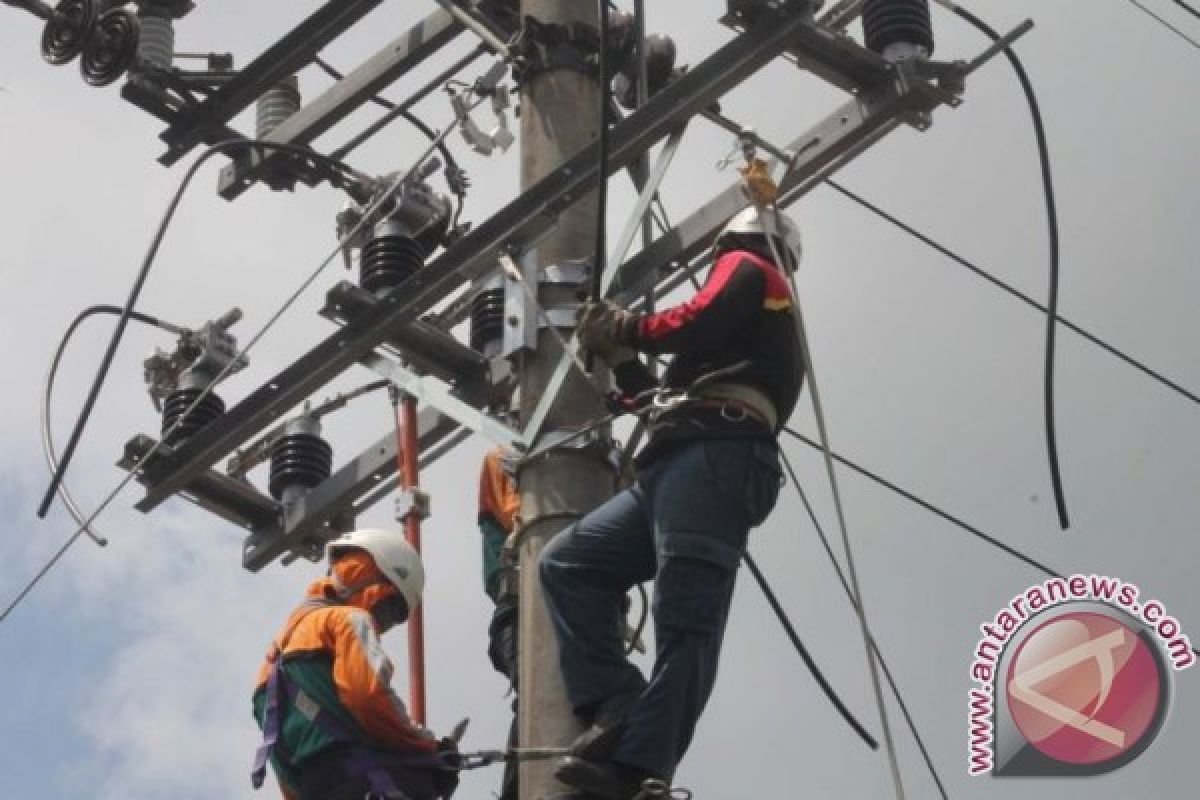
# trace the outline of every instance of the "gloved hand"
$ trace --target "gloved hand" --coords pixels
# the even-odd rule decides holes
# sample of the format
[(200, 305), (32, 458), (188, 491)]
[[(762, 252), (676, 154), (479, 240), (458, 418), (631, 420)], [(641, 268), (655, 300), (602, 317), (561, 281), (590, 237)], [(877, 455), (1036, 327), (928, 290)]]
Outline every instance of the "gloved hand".
[(632, 359), (636, 356), (631, 349), (623, 344), (623, 332), (635, 324), (634, 315), (606, 300), (598, 302), (588, 301), (581, 306), (578, 316), (577, 327), (583, 346), (590, 352), (613, 366)]
[(462, 765), (457, 743), (449, 737), (444, 737), (438, 741), (437, 750), (445, 768), (433, 771), (436, 796), (445, 799), (450, 798), (457, 788), (459, 781), (459, 770)]

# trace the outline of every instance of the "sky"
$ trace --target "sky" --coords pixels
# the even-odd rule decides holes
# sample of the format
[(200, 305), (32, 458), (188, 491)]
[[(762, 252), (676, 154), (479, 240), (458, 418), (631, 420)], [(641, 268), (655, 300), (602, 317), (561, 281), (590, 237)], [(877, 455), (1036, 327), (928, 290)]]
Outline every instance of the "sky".
[[(1120, 576), (1157, 598), (1200, 643), (1198, 468), (1200, 415), (1192, 402), (1060, 328), (1056, 380), (1060, 467), (1073, 526), (1061, 533), (1054, 512), (1042, 432), (1043, 317), (827, 188), (817, 188), (789, 211), (806, 236), (799, 285), (833, 450), (1060, 571)], [(127, 488), (95, 524), (112, 542), (102, 549), (83, 537), (0, 627), (0, 800), (254, 798), (247, 775), (258, 738), (248, 702), (256, 669), (271, 636), (322, 567), (305, 562), (248, 573), (239, 566), (242, 532), (178, 499), (145, 516), (133, 508), (141, 490)], [(1200, 390), (1200, 280), (1192, 254), (1200, 250), (1200, 114), (1193, 103), (1200, 52), (1125, 1), (1014, 0), (966, 5), (1002, 32), (1031, 16), (1037, 27), (1016, 46), (1038, 92), (1051, 151), (1062, 237), (1061, 315), (1195, 392)], [(8, 521), (0, 548), (0, 601), (6, 605), (76, 528), (58, 504), (44, 521), (34, 515), (47, 481), (37, 428), (46, 368), (70, 320), (87, 305), (122, 303), (163, 210), (191, 159), (166, 170), (157, 163), (160, 124), (107, 90), (87, 88), (74, 67), (52, 68), (39, 58), (37, 20), (7, 8), (0, 12), (0, 266), (6, 282), (0, 323), (9, 387), (0, 401), (0, 511)], [(1101, 778), (1004, 780), (967, 777), (966, 717), (969, 665), (981, 624), (1042, 575), (885, 489), (841, 468), (837, 473), (870, 623), (952, 798), (1163, 798), (1187, 796), (1198, 779), (1194, 744), (1200, 737), (1200, 669), (1176, 673), (1171, 715), (1154, 745), (1132, 764)], [(1012, 71), (998, 59), (970, 78), (963, 107), (939, 110), (929, 132), (901, 128), (841, 171), (837, 180), (1026, 293), (1045, 300), (1048, 260), (1043, 205), (1030, 118)], [(746, 575), (736, 593), (717, 688), (676, 779), (700, 800), (746, 795), (864, 800), (893, 794), (884, 754), (865, 749), (821, 695)], [(166, 238), (138, 310), (192, 327), (238, 306), (246, 315), (233, 332), (247, 342), (334, 247), (334, 218), (343, 198), (327, 187), (275, 194), (260, 186), (231, 204), (214, 195), (218, 159), (201, 170)], [(434, 504), (426, 535), (430, 725), (442, 732), (469, 715), (466, 749), (500, 747), (507, 729), (509, 698), (485, 656), (489, 602), (480, 588), (473, 477), (487, 442), (475, 436), (421, 476)], [(788, 489), (750, 545), (813, 656), (867, 728), (880, 731), (857, 623), (796, 494)], [(174, 346), (167, 333), (131, 325), (66, 481), (85, 508), (96, 508), (124, 475), (114, 464), (130, 436), (159, 429), (142, 381), (141, 362), (154, 348)], [(774, 63), (721, 101), (725, 113), (783, 145), (827, 115), (846, 97), (787, 63)], [(231, 52), (244, 65), (320, 4), (312, 0), (211, 0), (179, 24), (178, 50)], [(250, 366), (218, 390), (231, 405), (329, 334), (331, 324), (315, 316), (328, 286), (346, 277), (336, 260), (250, 353)], [(733, 146), (730, 135), (695, 120), (662, 190), (671, 219), (680, 219), (735, 177), (715, 165)], [(92, 319), (71, 342), (58, 375), (51, 418), (58, 442), (65, 440), (112, 328), (110, 319)], [(696, 63), (731, 35), (716, 22), (724, 3), (651, 0), (648, 29), (674, 37), (683, 63)], [(387, 2), (324, 53), (333, 65), (350, 70), (436, 4)], [(485, 159), (450, 141), (474, 180), (465, 217), (477, 224), (515, 195), (517, 152)], [(354, 401), (326, 427), (338, 464), (390, 429), (390, 406), (379, 393)], [(394, 125), (361, 150), (352, 163), (377, 175), (406, 167), (424, 148), (418, 135)], [(827, 473), (817, 452), (787, 441), (783, 447), (828, 535), (837, 537)], [(908, 797), (935, 798), (937, 793), (893, 704), (889, 709)], [(939, 7), (934, 10), (938, 58), (971, 58), (986, 43)], [(459, 798), (491, 798), (499, 769), (465, 775)], [(624, 180), (613, 180), (610, 229), (616, 236), (633, 202)], [(451, 119), (450, 103), (438, 92), (416, 109), (435, 128)], [(1195, 36), (1200, 24), (1168, 0), (1146, 5)], [(366, 124), (365, 111), (317, 142), (329, 150)], [(356, 370), (314, 395), (319, 400), (372, 379)], [(393, 633), (385, 642), (401, 676), (407, 672), (404, 637)], [(790, 425), (812, 436), (816, 428), (806, 394)], [(437, 69), (436, 62), (387, 93), (400, 99)], [(329, 82), (306, 69), (300, 88), (311, 99)], [(392, 503), (384, 501), (359, 522), (389, 525)]]

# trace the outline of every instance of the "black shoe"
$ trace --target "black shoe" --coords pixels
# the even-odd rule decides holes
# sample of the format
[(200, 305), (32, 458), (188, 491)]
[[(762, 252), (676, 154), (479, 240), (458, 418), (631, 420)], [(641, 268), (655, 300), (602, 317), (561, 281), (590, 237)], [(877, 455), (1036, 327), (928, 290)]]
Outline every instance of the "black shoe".
[(610, 761), (593, 761), (574, 756), (566, 756), (559, 763), (554, 772), (555, 777), (563, 783), (588, 795), (592, 795), (605, 800), (633, 800), (641, 791), (644, 782), (655, 777), (645, 770)]
[(592, 761), (605, 759), (610, 755), (618, 740), (623, 729), (623, 723), (630, 709), (640, 696), (640, 691), (618, 694), (600, 703), (593, 713), (591, 725), (569, 745), (571, 754)]

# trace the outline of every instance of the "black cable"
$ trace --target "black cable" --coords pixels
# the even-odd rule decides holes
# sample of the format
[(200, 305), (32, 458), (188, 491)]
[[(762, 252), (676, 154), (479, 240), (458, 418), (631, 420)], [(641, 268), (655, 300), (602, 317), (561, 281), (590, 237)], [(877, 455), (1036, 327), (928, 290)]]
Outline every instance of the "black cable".
[[(81, 324), (93, 315), (104, 313), (120, 315), (122, 311), (121, 307), (110, 305), (93, 305), (80, 312), (70, 324), (62, 337), (48, 368), (44, 388), (43, 404), (42, 435), (46, 460), (52, 475), (57, 471), (58, 460), (54, 450), (50, 416), (54, 383), (61, 360), (72, 337)], [(88, 524), (61, 480), (56, 490), (68, 512), (77, 524), (81, 525), (97, 545), (105, 546), (109, 541)], [(182, 330), (179, 326), (175, 326), (148, 315), (131, 311), (129, 316), (133, 320), (175, 333)]]
[[(590, 292), (590, 300), (594, 303), (601, 299), (601, 291), (607, 247), (606, 218), (609, 149), (609, 132), (608, 127), (610, 95), (608, 83), (608, 61), (609, 13), (605, 0), (598, 0), (599, 24), (599, 37), (598, 58), (600, 99), (599, 104), (598, 181), (596, 193), (596, 234)], [(591, 371), (593, 358), (590, 351), (587, 355), (587, 368)]]
[(1131, 3), (1145, 14), (1155, 20), (1164, 27), (1188, 43), (1194, 48), (1200, 50), (1200, 42), (1189, 36), (1176, 26), (1141, 3), (1136, 0), (1130, 0)]
[(186, 189), (199, 168), (213, 155), (228, 150), (246, 148), (275, 149), (316, 160), (341, 173), (339, 180), (354, 176), (353, 170), (341, 162), (299, 146), (248, 139), (223, 141), (210, 146), (188, 170), (175, 194), (169, 203), (132, 286), (127, 300), (65, 449), (58, 469), (54, 472), (37, 513), (40, 518), (44, 518), (71, 460), (98, 396), (128, 322), (165, 234)]
[[(1054, 414), (1054, 370), (1055, 342), (1059, 281), (1059, 237), (1056, 207), (1045, 132), (1040, 110), (1031, 82), (1021, 62), (1011, 47), (1005, 45), (1003, 52), (1016, 74), (1024, 92), (1031, 114), (1039, 153), (1040, 167), (1046, 206), (1050, 251), (1050, 271), (1047, 307), (1046, 346), (1044, 376), (1044, 406), (1047, 452), (1053, 490), (1060, 526), (1064, 531), (1070, 527), (1059, 467)], [(1000, 35), (975, 15), (956, 5), (953, 12), (998, 44), (1001, 40)]]
[(872, 750), (878, 750), (878, 743), (846, 707), (820, 670), (797, 634), (786, 613), (749, 552), (744, 552), (742, 558), (752, 574), (795, 648), (816, 681), (827, 697), (847, 722)]
[[(840, 184), (828, 178), (825, 183), (831, 188), (905, 232), (1004, 291), (1043, 313), (1048, 313), (1047, 308), (1019, 290), (999, 279), (973, 263)], [(1195, 403), (1200, 404), (1200, 397), (1060, 315), (1057, 321), (1083, 338)]]
[[(871, 640), (871, 647), (926, 764), (943, 800), (948, 800), (948, 796), (928, 750), (886, 661), (872, 633)], [(839, 580), (853, 608), (858, 612), (858, 603), (830, 543), (786, 454), (781, 449), (780, 454), (782, 462), (796, 491), (800, 498), (836, 573)]]
[(1200, 11), (1199, 11), (1182, 0), (1173, 0), (1175, 4), (1186, 11), (1200, 21)]
[[(439, 140), (438, 134), (419, 118), (406, 109), (380, 96), (376, 95), (371, 98), (371, 102), (397, 114), (415, 127), (432, 142), (437, 143), (437, 149), (445, 161), (447, 168), (451, 169), (458, 173), (462, 173), (451, 152), (443, 140)], [(344, 75), (319, 57), (315, 55), (314, 63), (336, 82), (343, 79)], [(452, 191), (461, 197), (455, 186), (451, 186)]]

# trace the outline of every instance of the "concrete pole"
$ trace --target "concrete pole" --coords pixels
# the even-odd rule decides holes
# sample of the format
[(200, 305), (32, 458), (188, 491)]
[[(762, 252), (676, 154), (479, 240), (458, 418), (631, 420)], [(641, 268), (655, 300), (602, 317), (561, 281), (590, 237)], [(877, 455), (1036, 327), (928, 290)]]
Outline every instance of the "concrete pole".
[[(602, 456), (591, 450), (557, 452), (525, 467), (519, 476), (525, 537), (519, 551), (520, 578), (518, 739), (522, 747), (566, 746), (581, 730), (565, 697), (555, 642), (537, 578), (537, 556), (550, 538), (611, 494), (614, 475)], [(521, 187), (527, 189), (599, 136), (599, 82), (575, 70), (559, 69), (538, 74), (524, 86), (521, 101)], [(561, 214), (552, 233), (537, 244), (538, 267), (570, 260), (590, 258), (594, 250), (596, 202), (592, 192)], [(573, 369), (543, 431), (577, 427), (604, 414), (599, 394)], [(519, 365), (522, 419), (527, 421), (562, 354), (549, 332), (540, 333), (537, 350)], [(544, 23), (580, 22), (594, 26), (598, 24), (597, 0), (521, 0), (521, 13)], [(544, 800), (566, 791), (553, 777), (554, 760), (526, 762), (520, 765), (519, 790), (521, 800)], [(543, 295), (539, 300), (545, 307), (572, 301), (574, 297)]]

